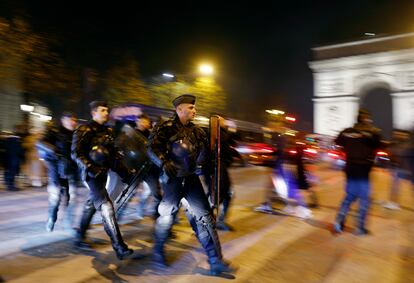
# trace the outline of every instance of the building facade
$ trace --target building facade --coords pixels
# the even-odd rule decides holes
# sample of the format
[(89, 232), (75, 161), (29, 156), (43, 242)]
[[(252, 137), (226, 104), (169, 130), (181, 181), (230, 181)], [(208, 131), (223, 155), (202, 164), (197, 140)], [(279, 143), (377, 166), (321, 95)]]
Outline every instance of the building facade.
[[(391, 128), (411, 129), (414, 125), (414, 33), (382, 37), (376, 37), (358, 41), (314, 48), (315, 61), (308, 63), (313, 72), (314, 82), (314, 132), (320, 134), (334, 136), (338, 134), (341, 130), (354, 124), (358, 110), (362, 106), (373, 112), (377, 111), (377, 117), (389, 116)], [(375, 92), (380, 89), (390, 97), (389, 102), (377, 98)], [(371, 104), (365, 107), (369, 95), (371, 98)], [(381, 110), (385, 108), (389, 107), (389, 111)]]

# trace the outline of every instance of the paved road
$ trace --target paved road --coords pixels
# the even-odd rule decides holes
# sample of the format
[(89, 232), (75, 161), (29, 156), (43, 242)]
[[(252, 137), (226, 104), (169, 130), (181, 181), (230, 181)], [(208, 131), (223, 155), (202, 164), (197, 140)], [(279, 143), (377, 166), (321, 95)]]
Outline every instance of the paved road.
[[(47, 196), (44, 189), (29, 189), (19, 192), (0, 191), (0, 273), (4, 281), (12, 282), (295, 282), (414, 282), (414, 199), (408, 184), (403, 184), (401, 197), (403, 209), (399, 211), (390, 211), (382, 208), (381, 201), (386, 198), (389, 181), (388, 172), (377, 168), (372, 176), (374, 191), (374, 202), (370, 215), (369, 227), (373, 235), (358, 237), (352, 234), (353, 220), (350, 216), (346, 233), (338, 236), (331, 233), (331, 225), (342, 196), (344, 178), (342, 173), (319, 166), (312, 168), (321, 181), (317, 188), (321, 204), (320, 208), (314, 210), (314, 219), (306, 221), (293, 217), (278, 215), (270, 215), (253, 212), (253, 208), (262, 201), (268, 178), (267, 169), (259, 167), (236, 168), (232, 170), (235, 198), (229, 221), (236, 228), (235, 232), (219, 232), (225, 257), (233, 262), (238, 268), (234, 276), (208, 277), (206, 258), (185, 220), (181, 216), (181, 223), (173, 227), (178, 237), (167, 244), (168, 259), (173, 265), (167, 269), (160, 269), (150, 262), (153, 222), (149, 217), (138, 223), (134, 218), (133, 210), (125, 217), (121, 229), (129, 245), (136, 249), (136, 257), (122, 262), (117, 260), (101, 225), (94, 225), (89, 234), (97, 251), (93, 253), (78, 253), (71, 248), (71, 234), (63, 229), (60, 218), (53, 233), (44, 233), (47, 205)], [(81, 200), (86, 192), (81, 191)]]

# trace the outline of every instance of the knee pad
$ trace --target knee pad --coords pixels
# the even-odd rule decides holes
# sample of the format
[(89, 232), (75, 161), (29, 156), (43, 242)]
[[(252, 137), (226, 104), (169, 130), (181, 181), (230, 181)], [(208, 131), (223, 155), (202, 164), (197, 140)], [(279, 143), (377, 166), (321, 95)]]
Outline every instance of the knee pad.
[(111, 202), (105, 202), (100, 206), (101, 214), (106, 217), (114, 217), (114, 215), (115, 215), (113, 206)]

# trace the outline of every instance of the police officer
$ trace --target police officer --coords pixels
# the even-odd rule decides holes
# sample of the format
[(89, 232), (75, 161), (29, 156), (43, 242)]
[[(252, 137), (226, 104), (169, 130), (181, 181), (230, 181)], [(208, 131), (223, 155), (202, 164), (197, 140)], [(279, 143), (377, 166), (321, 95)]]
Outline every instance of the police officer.
[(239, 153), (235, 149), (236, 143), (231, 134), (228, 130), (224, 119), (220, 119), (220, 152), (221, 156), (220, 161), (221, 161), (220, 168), (220, 196), (219, 200), (222, 205), (216, 226), (218, 230), (227, 231), (234, 230), (229, 224), (225, 222), (228, 212), (232, 198), (233, 194), (231, 190), (231, 181), (228, 169), (231, 165), (235, 157), (241, 158)]
[[(160, 170), (157, 166), (151, 166), (148, 172), (143, 179), (144, 185), (148, 187), (151, 194), (154, 200), (153, 207), (154, 214), (153, 215), (155, 220), (159, 216), (158, 211), (158, 207), (162, 197), (161, 192), (161, 187), (159, 182)], [(136, 121), (136, 130), (143, 136), (148, 139), (151, 131), (152, 125), (151, 120), (149, 116), (145, 114), (141, 114)], [(140, 196), (139, 204), (137, 209), (138, 217), (142, 219), (144, 215), (144, 209), (148, 199), (149, 195), (145, 189)]]
[[(58, 211), (62, 196), (65, 198), (65, 205), (67, 208), (66, 217), (67, 223), (70, 228), (72, 217), (72, 212), (75, 199), (78, 168), (76, 164), (71, 158), (71, 146), (73, 133), (77, 123), (75, 115), (69, 112), (64, 112), (61, 117), (59, 126), (55, 127), (51, 126), (47, 131), (45, 135), (37, 145), (38, 149), (46, 163), (48, 170), (48, 189), (49, 199), (48, 218), (45, 229), (49, 232), (53, 231), (55, 223), (57, 219)], [(71, 202), (68, 201), (72, 198)]]
[(337, 233), (341, 233), (344, 229), (345, 219), (351, 205), (355, 200), (359, 199), (360, 203), (357, 227), (356, 232), (357, 235), (364, 235), (369, 233), (365, 225), (370, 202), (370, 191), (369, 176), (374, 160), (376, 150), (380, 147), (381, 141), (380, 130), (374, 127), (368, 110), (360, 109), (357, 119), (357, 123), (353, 127), (343, 130), (336, 139), (335, 143), (343, 147), (346, 157), (346, 164), (345, 168), (346, 180), (346, 194), (336, 218), (334, 229)]
[(196, 113), (195, 104), (196, 99), (193, 95), (185, 94), (173, 100), (176, 113), (172, 119), (163, 122), (156, 127), (150, 136), (148, 154), (151, 159), (162, 171), (162, 178), (163, 197), (158, 209), (160, 215), (156, 222), (155, 233), (154, 260), (158, 263), (165, 266), (164, 245), (169, 235), (173, 222), (174, 214), (178, 211), (181, 199), (185, 198), (188, 202), (195, 219), (197, 228), (195, 230), (197, 237), (207, 254), (211, 274), (215, 275), (225, 272), (232, 272), (231, 266), (223, 260), (221, 248), (210, 206), (200, 181), (200, 176), (208, 160), (208, 140), (203, 130), (191, 122), (194, 118)]
[(93, 101), (90, 105), (92, 118), (88, 123), (77, 128), (73, 136), (72, 151), (72, 157), (76, 160), (82, 171), (83, 178), (90, 191), (89, 196), (84, 208), (79, 229), (76, 236), (75, 247), (90, 249), (89, 245), (84, 241), (87, 229), (96, 210), (100, 211), (102, 218), (105, 231), (111, 239), (112, 245), (118, 258), (122, 260), (127, 256), (133, 253), (124, 242), (117, 223), (112, 202), (109, 197), (105, 187), (107, 179), (107, 175), (109, 168), (120, 175), (124, 182), (127, 182), (130, 177), (127, 171), (122, 165), (117, 151), (114, 145), (114, 138), (112, 129), (105, 125), (108, 120), (108, 106), (106, 102), (102, 101)]

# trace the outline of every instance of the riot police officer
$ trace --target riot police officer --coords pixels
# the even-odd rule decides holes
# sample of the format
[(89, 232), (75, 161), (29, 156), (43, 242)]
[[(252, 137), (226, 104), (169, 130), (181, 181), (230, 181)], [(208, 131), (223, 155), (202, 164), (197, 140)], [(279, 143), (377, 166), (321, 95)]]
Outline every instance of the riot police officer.
[[(144, 184), (148, 187), (154, 201), (152, 207), (154, 220), (159, 216), (158, 211), (158, 207), (162, 197), (160, 183), (159, 184), (160, 169), (155, 166), (151, 166), (148, 172), (143, 179)], [(141, 114), (136, 121), (136, 130), (143, 136), (148, 139), (152, 125), (151, 120), (149, 116), (145, 114)], [(140, 196), (139, 204), (137, 210), (139, 218), (143, 218), (144, 212), (144, 208), (148, 199), (149, 195), (145, 190)]]
[(194, 118), (196, 113), (194, 96), (186, 94), (178, 97), (172, 101), (177, 114), (171, 119), (163, 122), (156, 127), (149, 137), (149, 146), (148, 153), (153, 163), (162, 170), (162, 181), (163, 197), (158, 210), (160, 215), (156, 221), (155, 232), (154, 261), (162, 265), (166, 265), (164, 250), (164, 245), (169, 235), (173, 222), (174, 214), (178, 211), (181, 199), (185, 197), (196, 220), (196, 234), (207, 255), (211, 274), (216, 275), (223, 272), (232, 272), (231, 266), (223, 260), (221, 248), (210, 206), (200, 181), (200, 176), (208, 160), (208, 142), (205, 132), (191, 122)]
[(89, 196), (84, 208), (79, 229), (76, 236), (75, 246), (79, 248), (90, 248), (88, 244), (84, 241), (87, 229), (96, 210), (100, 211), (105, 231), (111, 239), (112, 245), (118, 258), (122, 260), (127, 256), (133, 253), (124, 242), (117, 223), (112, 202), (109, 197), (105, 187), (107, 179), (107, 175), (109, 168), (120, 175), (124, 182), (128, 182), (129, 173), (122, 164), (119, 156), (114, 144), (114, 138), (112, 129), (105, 125), (108, 119), (108, 106), (106, 102), (100, 101), (93, 101), (90, 105), (92, 118), (88, 123), (77, 128), (73, 136), (72, 151), (72, 158), (75, 159), (82, 170), (83, 179), (90, 191)]
[(58, 211), (62, 196), (65, 198), (65, 205), (67, 208), (66, 217), (67, 225), (71, 225), (73, 207), (75, 203), (75, 199), (78, 168), (76, 164), (71, 158), (71, 150), (72, 136), (77, 123), (75, 115), (69, 112), (64, 112), (61, 117), (59, 126), (55, 127), (51, 126), (47, 131), (45, 135), (37, 145), (40, 154), (45, 161), (48, 169), (48, 189), (49, 199), (48, 218), (45, 229), (49, 232), (53, 231), (55, 223), (57, 219)]

